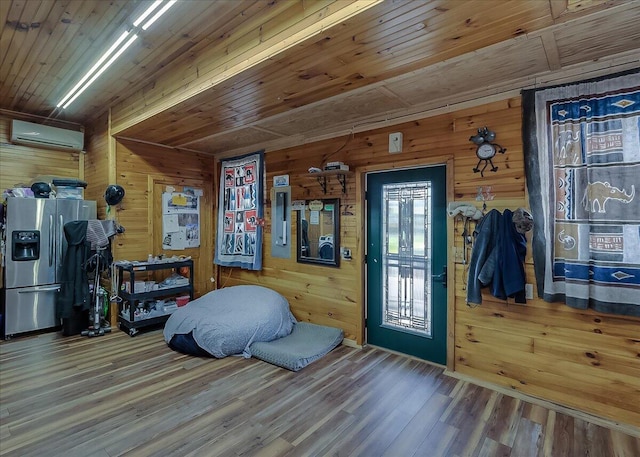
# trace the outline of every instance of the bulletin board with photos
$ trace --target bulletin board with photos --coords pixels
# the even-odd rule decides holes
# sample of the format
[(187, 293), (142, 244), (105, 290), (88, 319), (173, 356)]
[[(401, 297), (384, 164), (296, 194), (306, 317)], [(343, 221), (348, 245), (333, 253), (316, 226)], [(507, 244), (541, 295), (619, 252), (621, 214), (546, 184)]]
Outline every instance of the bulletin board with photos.
[(202, 195), (202, 190), (186, 188), (181, 192), (163, 192), (162, 197), (163, 225), (163, 239), (162, 248), (165, 250), (183, 250), (189, 248), (200, 247), (200, 198)]

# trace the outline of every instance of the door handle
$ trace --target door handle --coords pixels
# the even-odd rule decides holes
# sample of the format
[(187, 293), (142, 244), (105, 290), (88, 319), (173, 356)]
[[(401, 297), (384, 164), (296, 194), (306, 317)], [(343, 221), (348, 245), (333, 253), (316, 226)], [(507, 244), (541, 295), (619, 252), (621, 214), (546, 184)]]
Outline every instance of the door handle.
[(445, 264), (443, 267), (443, 271), (441, 274), (437, 275), (432, 275), (433, 280), (437, 281), (441, 281), (441, 283), (446, 289), (447, 285), (447, 267)]
[(53, 222), (53, 215), (50, 215), (49, 218), (49, 264), (50, 268), (53, 264), (54, 258), (54, 250), (55, 236)]
[(19, 294), (28, 293), (51, 292), (58, 292), (62, 289), (61, 288), (60, 286), (51, 286), (47, 287), (42, 287), (30, 288), (26, 290), (19, 290), (18, 292)]
[(63, 256), (63, 252), (64, 232), (63, 227), (64, 229), (64, 222), (63, 215), (59, 215), (59, 225), (60, 223), (58, 230), (59, 235), (59, 239), (57, 248), (59, 252), (58, 253), (58, 265), (62, 265)]

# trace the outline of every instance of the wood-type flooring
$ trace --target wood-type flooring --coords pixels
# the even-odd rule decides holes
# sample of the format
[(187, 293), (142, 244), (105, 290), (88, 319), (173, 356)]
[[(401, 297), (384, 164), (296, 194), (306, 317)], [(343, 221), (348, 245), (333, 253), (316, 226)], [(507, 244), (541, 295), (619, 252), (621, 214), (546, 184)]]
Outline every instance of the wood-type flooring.
[(341, 346), (296, 374), (255, 359), (228, 357), (220, 360), (187, 356), (169, 350), (158, 329), (131, 337), (120, 331), (93, 338), (79, 336), (63, 337), (57, 332), (16, 338), (0, 343), (0, 455), (5, 456), (214, 456), (393, 456), (494, 456), (596, 456), (640, 457), (640, 437), (609, 428), (443, 374), (443, 368), (375, 348), (359, 349)]

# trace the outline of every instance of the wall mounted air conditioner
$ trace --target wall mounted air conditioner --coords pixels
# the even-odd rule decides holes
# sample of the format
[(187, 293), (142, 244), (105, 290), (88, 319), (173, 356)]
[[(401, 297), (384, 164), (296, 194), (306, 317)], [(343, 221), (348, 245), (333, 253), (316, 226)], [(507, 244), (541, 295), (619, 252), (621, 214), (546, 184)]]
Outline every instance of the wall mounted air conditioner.
[(51, 149), (60, 149), (70, 151), (82, 151), (84, 144), (84, 133), (77, 131), (64, 129), (16, 120), (12, 120), (11, 142), (15, 144), (20, 144), (34, 146)]

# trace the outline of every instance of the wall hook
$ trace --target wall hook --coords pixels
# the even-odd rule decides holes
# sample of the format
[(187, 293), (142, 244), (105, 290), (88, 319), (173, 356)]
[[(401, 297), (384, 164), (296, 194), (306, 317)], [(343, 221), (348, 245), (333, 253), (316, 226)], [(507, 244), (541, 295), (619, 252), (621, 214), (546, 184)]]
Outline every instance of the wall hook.
[(483, 202), (482, 212), (485, 213), (486, 209), (486, 202), (494, 200), (495, 195), (492, 191), (492, 186), (481, 186), (477, 188), (477, 193), (476, 200)]

